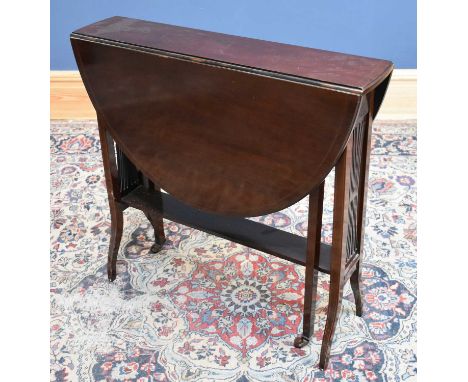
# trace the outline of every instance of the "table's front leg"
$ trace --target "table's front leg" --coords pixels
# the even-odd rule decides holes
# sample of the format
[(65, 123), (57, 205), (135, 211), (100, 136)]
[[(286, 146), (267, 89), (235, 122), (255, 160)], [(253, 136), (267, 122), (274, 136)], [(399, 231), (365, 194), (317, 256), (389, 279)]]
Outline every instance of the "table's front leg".
[(349, 278), (356, 303), (356, 312), (359, 317), (362, 313), (362, 300), (360, 288), (360, 273), (363, 248), (365, 205), (371, 141), (371, 132), (373, 109), (373, 93), (365, 98), (351, 135), (335, 169), (335, 189), (334, 200), (332, 257), (331, 261), (329, 302), (326, 325), (321, 347), (320, 368), (326, 368), (329, 360), (332, 341), (340, 310), (344, 286)]

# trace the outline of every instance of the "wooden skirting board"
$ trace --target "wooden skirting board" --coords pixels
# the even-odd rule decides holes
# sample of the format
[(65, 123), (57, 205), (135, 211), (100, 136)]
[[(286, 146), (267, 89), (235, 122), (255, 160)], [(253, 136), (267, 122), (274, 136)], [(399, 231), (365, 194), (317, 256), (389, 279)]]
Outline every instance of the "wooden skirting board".
[[(96, 119), (96, 113), (89, 99), (78, 71), (51, 71), (50, 80), (50, 111), (51, 119), (72, 119), (79, 120)], [(386, 97), (379, 113), (378, 119), (416, 119), (417, 115), (416, 110), (417, 69), (396, 69), (393, 74), (387, 93)]]

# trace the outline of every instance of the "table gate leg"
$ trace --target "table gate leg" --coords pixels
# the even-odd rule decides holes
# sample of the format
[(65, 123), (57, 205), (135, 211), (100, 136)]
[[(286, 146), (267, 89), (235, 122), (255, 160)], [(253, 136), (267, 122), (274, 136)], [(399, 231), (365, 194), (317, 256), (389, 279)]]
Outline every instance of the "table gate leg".
[(315, 308), (316, 304), (318, 273), (314, 266), (319, 263), (322, 220), (323, 201), (324, 189), (324, 181), (309, 195), (309, 211), (308, 222), (307, 251), (305, 277), (304, 309), (303, 320), (303, 332), (301, 336), (296, 338), (294, 342), (295, 347), (300, 348), (308, 344), (313, 333), (314, 329)]
[[(150, 250), (153, 253), (157, 253), (161, 249), (163, 245), (166, 240), (165, 235), (163, 223), (163, 217), (154, 210), (148, 210), (144, 211), (145, 215), (151, 224), (154, 230), (155, 242), (152, 246)], [(146, 189), (156, 195), (160, 195), (159, 196), (158, 200), (159, 208), (162, 203), (161, 195), (160, 194), (161, 190), (149, 179), (146, 176), (142, 175), (143, 184)]]

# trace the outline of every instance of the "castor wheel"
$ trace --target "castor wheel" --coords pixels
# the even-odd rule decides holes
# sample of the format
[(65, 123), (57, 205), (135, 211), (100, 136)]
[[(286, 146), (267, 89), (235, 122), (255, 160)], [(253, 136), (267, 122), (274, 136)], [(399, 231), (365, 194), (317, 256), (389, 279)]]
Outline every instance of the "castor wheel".
[(309, 343), (309, 339), (303, 336), (299, 336), (301, 337), (296, 337), (294, 341), (294, 347), (299, 348), (301, 348), (305, 346)]

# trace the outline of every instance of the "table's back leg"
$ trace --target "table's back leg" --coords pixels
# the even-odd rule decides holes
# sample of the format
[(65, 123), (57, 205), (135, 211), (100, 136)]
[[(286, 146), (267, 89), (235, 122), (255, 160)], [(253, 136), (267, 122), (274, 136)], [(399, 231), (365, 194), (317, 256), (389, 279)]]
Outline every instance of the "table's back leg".
[(327, 368), (330, 355), (331, 346), (340, 310), (344, 284), (344, 275), (346, 259), (346, 245), (348, 225), (349, 184), (350, 180), (350, 172), (349, 170), (352, 158), (352, 140), (346, 147), (336, 166), (335, 179), (333, 226), (332, 256), (331, 261), (330, 284), (329, 300), (327, 318), (321, 349), (320, 360), (319, 366), (323, 369)]
[(109, 281), (114, 281), (116, 277), (116, 262), (121, 239), (123, 230), (123, 213), (124, 207), (120, 202), (120, 193), (119, 178), (113, 140), (106, 128), (104, 120), (98, 114), (98, 122), (99, 132), (105, 177), (111, 218), (111, 235), (109, 247), (107, 268)]
[(307, 235), (307, 252), (305, 274), (304, 312), (303, 317), (303, 331), (302, 335), (296, 338), (294, 342), (295, 347), (300, 348), (308, 344), (314, 330), (315, 309), (317, 293), (317, 288), (318, 272), (314, 266), (319, 263), (322, 219), (324, 188), (324, 181), (318, 187), (309, 194), (308, 234)]

